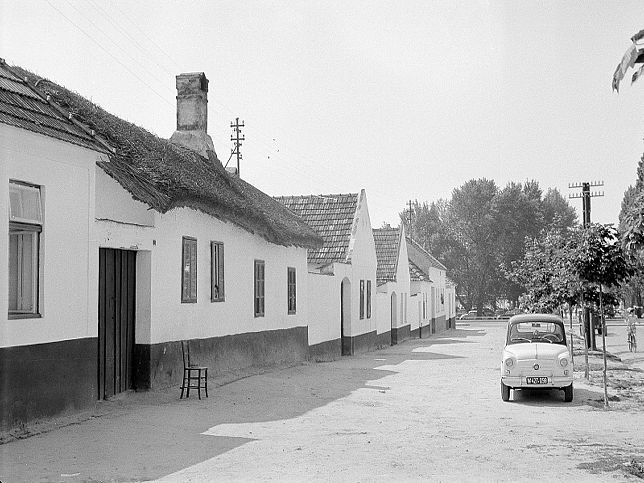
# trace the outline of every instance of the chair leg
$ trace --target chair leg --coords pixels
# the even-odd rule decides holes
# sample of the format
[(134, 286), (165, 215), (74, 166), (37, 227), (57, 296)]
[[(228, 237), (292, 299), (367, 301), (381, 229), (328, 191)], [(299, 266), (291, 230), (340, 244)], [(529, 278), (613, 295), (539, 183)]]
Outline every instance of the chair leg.
[(202, 371), (200, 368), (198, 371), (198, 388), (197, 386), (198, 392), (198, 397), (200, 401), (201, 399), (201, 375)]
[(205, 377), (204, 381), (205, 391), (206, 397), (208, 397), (208, 385), (207, 381), (208, 377), (208, 370), (206, 367), (205, 372)]
[(180, 399), (183, 399), (186, 385), (186, 372), (184, 368), (183, 375), (181, 390), (181, 394)]

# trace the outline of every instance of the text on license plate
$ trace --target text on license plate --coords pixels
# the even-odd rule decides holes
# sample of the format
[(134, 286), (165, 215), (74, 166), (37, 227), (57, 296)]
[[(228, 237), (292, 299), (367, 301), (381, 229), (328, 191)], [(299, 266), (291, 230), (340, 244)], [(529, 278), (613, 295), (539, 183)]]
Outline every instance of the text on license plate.
[(529, 384), (547, 384), (548, 382), (548, 377), (537, 377), (531, 376), (533, 377), (526, 377), (526, 383)]

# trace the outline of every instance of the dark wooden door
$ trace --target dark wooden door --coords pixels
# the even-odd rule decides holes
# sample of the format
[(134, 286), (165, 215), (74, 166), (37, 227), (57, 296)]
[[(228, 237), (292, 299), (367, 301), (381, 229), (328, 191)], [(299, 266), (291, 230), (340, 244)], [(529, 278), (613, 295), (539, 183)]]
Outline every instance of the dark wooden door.
[(98, 399), (103, 399), (133, 388), (135, 305), (135, 283), (136, 251), (99, 248), (99, 305), (98, 328)]

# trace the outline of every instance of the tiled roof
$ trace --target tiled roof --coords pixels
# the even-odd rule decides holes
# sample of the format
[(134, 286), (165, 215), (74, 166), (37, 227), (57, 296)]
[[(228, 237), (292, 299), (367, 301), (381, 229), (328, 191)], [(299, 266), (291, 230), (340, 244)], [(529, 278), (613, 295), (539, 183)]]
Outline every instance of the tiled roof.
[(447, 269), (443, 264), (434, 257), (426, 250), (419, 244), (414, 240), (409, 237), (406, 237), (408, 243), (421, 252), (424, 257), (425, 257), (432, 267), (437, 269), (446, 271)]
[(428, 275), (411, 260), (408, 261), (409, 265), (410, 279), (412, 281), (426, 281), (430, 282), (432, 281)]
[(323, 246), (317, 249), (308, 250), (308, 262), (312, 264), (326, 264), (334, 262), (347, 262), (349, 244), (351, 236), (351, 231), (358, 204), (358, 193), (349, 194), (314, 195), (280, 196), (274, 198), (284, 204), (287, 208), (300, 217), (320, 235), (324, 241)]
[[(320, 247), (323, 241), (305, 222), (272, 198), (241, 179), (227, 173), (213, 151), (206, 158), (191, 150), (161, 138), (136, 125), (119, 118), (79, 95), (55, 83), (16, 66), (9, 69), (17, 74), (18, 79), (28, 76), (29, 82), (22, 85), (13, 78), (5, 77), (4, 85), (13, 86), (12, 97), (42, 108), (48, 117), (64, 123), (64, 118), (58, 119), (52, 109), (38, 96), (51, 97), (51, 104), (67, 112), (73, 112), (75, 119), (115, 151), (108, 151), (108, 161), (96, 163), (134, 197), (162, 214), (182, 206), (201, 211), (213, 217), (229, 222), (274, 244), (312, 248)], [(78, 143), (84, 142), (82, 131), (68, 133)], [(23, 107), (24, 117), (31, 112)], [(61, 130), (55, 133), (62, 140)], [(33, 91), (30, 97), (25, 88)], [(20, 122), (29, 123), (24, 118)]]
[(377, 272), (376, 274), (377, 284), (380, 285), (389, 281), (395, 281), (398, 262), (398, 257), (400, 250), (400, 232), (399, 228), (382, 228), (378, 229), (373, 229), (373, 233), (376, 251), (377, 263)]
[(48, 101), (46, 97), (42, 96), (0, 59), (0, 122), (94, 150), (108, 152), (106, 145), (100, 142), (92, 135), (90, 130), (69, 119), (69, 112), (65, 112), (52, 102)]

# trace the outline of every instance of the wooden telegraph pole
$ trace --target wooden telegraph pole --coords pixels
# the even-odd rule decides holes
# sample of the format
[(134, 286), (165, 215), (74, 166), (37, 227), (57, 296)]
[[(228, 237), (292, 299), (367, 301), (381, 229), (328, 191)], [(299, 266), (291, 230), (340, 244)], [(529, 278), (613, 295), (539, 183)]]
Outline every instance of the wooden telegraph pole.
[(233, 124), (231, 121), (230, 127), (233, 128), (233, 134), (231, 134), (231, 139), (234, 143), (234, 146), (232, 154), (236, 154), (237, 160), (237, 175), (240, 176), (240, 161), (242, 157), (240, 149), (243, 141), (245, 141), (245, 138), (243, 134), (241, 134), (241, 128), (244, 127), (244, 123), (243, 119), (240, 123), (238, 116)]
[[(568, 188), (573, 189), (581, 188), (583, 192), (569, 194), (570, 199), (582, 198), (583, 211), (583, 228), (587, 227), (591, 222), (591, 197), (603, 197), (605, 192), (591, 192), (591, 188), (604, 186), (604, 181), (591, 181), (593, 182), (570, 183)], [(586, 348), (596, 349), (594, 326), (593, 320), (590, 316), (590, 310), (584, 306), (583, 311)], [(582, 292), (582, 306), (583, 304), (583, 290)]]

